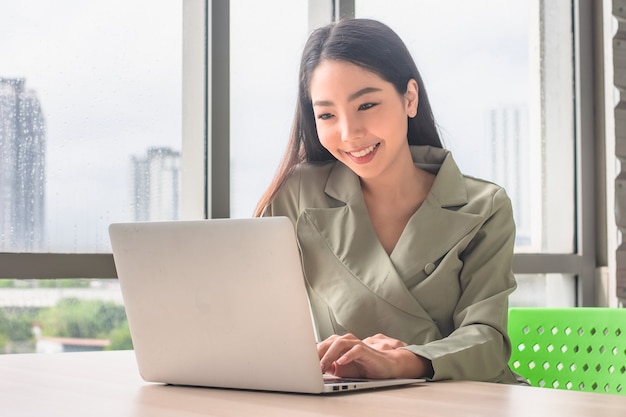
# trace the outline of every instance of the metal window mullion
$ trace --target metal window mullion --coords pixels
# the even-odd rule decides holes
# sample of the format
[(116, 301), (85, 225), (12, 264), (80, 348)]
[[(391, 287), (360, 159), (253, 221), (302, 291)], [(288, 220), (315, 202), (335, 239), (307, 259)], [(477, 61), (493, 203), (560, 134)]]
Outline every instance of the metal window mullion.
[(183, 11), (183, 45), (182, 68), (183, 72), (182, 87), (182, 154), (181, 173), (182, 177), (181, 220), (192, 220), (205, 218), (207, 210), (207, 141), (207, 43), (208, 13), (206, 0), (186, 0), (182, 3)]
[(308, 18), (309, 32), (312, 32), (313, 30), (326, 25), (334, 21), (337, 21), (343, 18), (355, 18), (355, 0), (332, 0), (321, 2), (318, 0), (308, 0)]
[(112, 254), (67, 254), (45, 253), (0, 253), (0, 279), (43, 279), (66, 278), (116, 278), (117, 276)]
[(355, 18), (355, 0), (334, 0), (333, 5), (334, 5), (333, 9), (334, 14), (333, 17), (333, 21), (337, 21), (346, 18)]
[(516, 274), (559, 274), (576, 275), (580, 274), (582, 268), (581, 265), (583, 261), (582, 256), (575, 254), (515, 254), (513, 258), (513, 272)]
[(578, 277), (578, 296), (577, 305), (582, 306), (594, 306), (596, 302), (595, 292), (596, 266), (596, 209), (595, 180), (597, 175), (595, 170), (594, 111), (594, 69), (595, 65), (593, 47), (595, 37), (594, 24), (594, 15), (595, 11), (592, 2), (584, 1), (576, 1), (574, 5), (574, 57), (575, 79), (575, 116), (576, 150), (577, 231), (577, 250), (581, 257), (580, 270)]
[(207, 102), (208, 109), (207, 165), (207, 218), (225, 218), (230, 217), (230, 73), (230, 17), (228, 0), (209, 1), (208, 55), (207, 72), (208, 83)]

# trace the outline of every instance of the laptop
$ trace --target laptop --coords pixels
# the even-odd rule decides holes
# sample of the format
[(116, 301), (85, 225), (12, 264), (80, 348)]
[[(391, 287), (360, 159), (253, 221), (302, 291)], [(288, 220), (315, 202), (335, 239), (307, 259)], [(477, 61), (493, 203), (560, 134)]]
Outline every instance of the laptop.
[(109, 234), (139, 371), (144, 381), (181, 385), (305, 393), (322, 393), (410, 384), (424, 380), (418, 379), (364, 380), (351, 379), (326, 382), (320, 368), (313, 320), (310, 309), (293, 225), (287, 217), (161, 222), (119, 223), (110, 225)]

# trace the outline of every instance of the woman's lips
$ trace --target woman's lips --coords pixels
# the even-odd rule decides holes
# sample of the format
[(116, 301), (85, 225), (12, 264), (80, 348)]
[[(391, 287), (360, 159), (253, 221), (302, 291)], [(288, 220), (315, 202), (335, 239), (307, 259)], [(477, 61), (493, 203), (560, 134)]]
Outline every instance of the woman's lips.
[(356, 163), (361, 164), (366, 163), (372, 160), (375, 155), (380, 143), (375, 144), (357, 151), (351, 152), (345, 152), (350, 158), (352, 160)]

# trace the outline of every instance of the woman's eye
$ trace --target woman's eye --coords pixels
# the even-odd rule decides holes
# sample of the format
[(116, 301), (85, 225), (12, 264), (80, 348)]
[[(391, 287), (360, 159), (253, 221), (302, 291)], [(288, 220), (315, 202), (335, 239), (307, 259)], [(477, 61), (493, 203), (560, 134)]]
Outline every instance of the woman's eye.
[(367, 110), (377, 105), (377, 103), (366, 103), (359, 106), (359, 110)]
[(329, 113), (326, 113), (318, 115), (318, 119), (323, 120), (327, 120), (331, 118), (332, 116), (333, 115)]

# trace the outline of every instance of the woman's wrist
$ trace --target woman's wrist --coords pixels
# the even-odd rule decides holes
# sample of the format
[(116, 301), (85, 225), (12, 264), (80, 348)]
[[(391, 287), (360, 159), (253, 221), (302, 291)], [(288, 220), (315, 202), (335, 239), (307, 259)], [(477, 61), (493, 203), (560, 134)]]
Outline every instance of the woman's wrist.
[(395, 362), (397, 366), (397, 369), (395, 373), (397, 378), (428, 378), (432, 377), (434, 372), (432, 366), (432, 362), (428, 359), (414, 353), (406, 349), (399, 348), (401, 349), (395, 349), (394, 353), (398, 356)]

